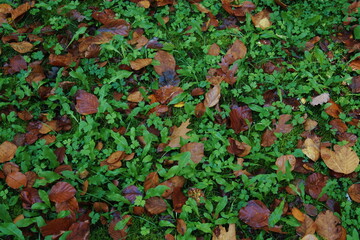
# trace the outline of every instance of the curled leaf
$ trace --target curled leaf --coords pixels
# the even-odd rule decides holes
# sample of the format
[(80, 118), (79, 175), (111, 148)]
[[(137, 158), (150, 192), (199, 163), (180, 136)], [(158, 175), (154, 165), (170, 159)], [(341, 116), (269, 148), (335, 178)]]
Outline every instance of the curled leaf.
[(218, 104), (221, 94), (221, 90), (220, 85), (215, 85), (213, 88), (208, 91), (205, 95), (204, 106), (207, 107), (212, 107)]

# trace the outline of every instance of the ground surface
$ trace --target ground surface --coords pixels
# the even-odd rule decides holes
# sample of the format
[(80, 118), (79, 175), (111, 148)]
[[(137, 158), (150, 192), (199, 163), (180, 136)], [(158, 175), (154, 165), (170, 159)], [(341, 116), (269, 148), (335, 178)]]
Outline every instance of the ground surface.
[(360, 85), (358, 52), (360, 33), (358, 4), (343, 0), (327, 1), (303, 1), (181, 0), (148, 0), (76, 1), (62, 0), (29, 2), (4, 0), (0, 7), (1, 64), (0, 83), (0, 239), (9, 239), (215, 239), (359, 239), (360, 211), (359, 156)]

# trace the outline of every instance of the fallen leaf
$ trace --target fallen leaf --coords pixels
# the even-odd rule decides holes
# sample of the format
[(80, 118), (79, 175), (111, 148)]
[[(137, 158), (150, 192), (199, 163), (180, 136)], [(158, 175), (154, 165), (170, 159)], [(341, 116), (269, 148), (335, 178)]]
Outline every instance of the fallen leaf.
[(127, 199), (132, 203), (134, 203), (136, 199), (136, 197), (144, 195), (142, 193), (136, 186), (132, 185), (127, 187), (122, 191), (123, 196)]
[(17, 8), (12, 10), (11, 13), (11, 19), (13, 20), (17, 19), (17, 18), (25, 13), (31, 8), (35, 5), (35, 1), (30, 1), (32, 2), (27, 2), (18, 6)]
[(315, 97), (314, 97), (310, 103), (312, 106), (321, 105), (328, 102), (330, 99), (330, 94), (328, 93), (323, 93), (319, 95)]
[(77, 199), (74, 197), (73, 197), (68, 200), (63, 202), (57, 203), (55, 204), (56, 212), (59, 213), (59, 212), (67, 210), (70, 211), (71, 215), (71, 217), (76, 218), (76, 214), (79, 210), (79, 205)]
[(317, 227), (316, 232), (323, 238), (329, 240), (336, 240), (340, 238), (342, 234), (342, 230), (340, 222), (340, 219), (336, 216), (331, 211), (327, 210), (326, 212), (323, 212), (318, 215), (315, 221), (315, 223)]
[(31, 68), (32, 69), (30, 74), (26, 77), (26, 81), (31, 84), (31, 83), (36, 82), (34, 83), (38, 83), (41, 81), (46, 78), (44, 71), (41, 65), (41, 61), (36, 61), (29, 64), (29, 65)]
[(285, 174), (286, 172), (286, 162), (288, 162), (290, 166), (290, 171), (293, 171), (295, 167), (296, 161), (296, 160), (295, 156), (291, 155), (284, 155), (278, 158), (277, 159), (275, 164), (279, 167), (278, 168), (277, 172), (281, 172)]
[(76, 222), (71, 225), (69, 229), (71, 232), (66, 238), (68, 240), (86, 240), (90, 238), (90, 225), (89, 220), (85, 220), (87, 221)]
[(266, 206), (264, 203), (259, 200), (252, 200), (248, 202), (246, 206), (240, 209), (239, 214), (239, 218), (248, 225), (254, 228), (260, 228), (268, 226), (268, 220), (270, 215), (270, 211)]
[(87, 92), (83, 90), (78, 90), (76, 94), (76, 105), (75, 107), (76, 111), (82, 115), (86, 115), (93, 114), (98, 112), (99, 103), (98, 98), (94, 95)]
[[(237, 177), (244, 174), (247, 176), (251, 176), (251, 174), (246, 170), (241, 169), (239, 170), (234, 170), (233, 172), (236, 177)], [(237, 165), (239, 165), (243, 168), (244, 166), (243, 161), (244, 163), (244, 159), (242, 158), (237, 158)]]
[(329, 115), (334, 118), (339, 118), (339, 115), (342, 111), (339, 105), (334, 102), (331, 100), (329, 100), (329, 103), (331, 103), (331, 105), (325, 109), (325, 112)]
[(220, 54), (220, 47), (215, 43), (213, 43), (210, 47), (208, 51), (208, 55), (217, 56)]
[[(221, 0), (222, 4), (222, 6), (226, 12), (227, 11), (230, 15), (233, 15), (239, 17), (243, 17), (247, 14), (245, 13), (249, 13), (252, 11), (256, 8), (256, 5), (250, 1), (245, 1), (240, 4), (237, 3), (239, 2), (232, 0)], [(234, 4), (231, 3), (234, 2)]]
[(119, 216), (116, 216), (120, 214), (116, 213), (113, 215), (115, 215), (111, 222), (110, 223), (108, 228), (108, 232), (110, 236), (111, 236), (113, 240), (119, 240), (126, 239), (127, 237), (127, 230), (128, 226), (126, 224), (123, 229), (115, 230), (115, 228), (118, 222), (122, 220), (123, 219)]
[(360, 76), (356, 76), (352, 78), (352, 83), (349, 85), (353, 93), (360, 93)]
[(134, 154), (130, 154), (128, 155), (123, 151), (117, 151), (113, 153), (112, 153), (107, 159), (100, 162), (100, 166), (102, 166), (107, 165), (109, 170), (111, 171), (121, 167), (122, 165), (122, 160), (131, 160), (134, 156)]
[(349, 187), (348, 192), (349, 195), (352, 200), (358, 203), (360, 203), (360, 183), (356, 183), (354, 184), (353, 184)]
[(233, 154), (237, 156), (238, 157), (243, 157), (247, 156), (250, 152), (251, 150), (251, 146), (243, 142), (240, 142), (234, 139), (229, 137), (228, 139), (230, 144), (227, 148), (227, 151), (231, 154)]
[(20, 72), (22, 70), (26, 70), (27, 68), (27, 64), (24, 58), (20, 55), (17, 55), (10, 58), (10, 63), (4, 65), (4, 70), (5, 74), (12, 74)]
[(54, 202), (57, 203), (59, 203), (67, 201), (75, 196), (76, 190), (72, 185), (66, 182), (57, 182), (51, 189), (49, 195), (49, 199)]
[(10, 188), (17, 189), (23, 186), (26, 186), (27, 180), (27, 176), (20, 172), (11, 172), (6, 176), (6, 180), (5, 180), (7, 184)]
[(177, 231), (180, 235), (184, 235), (185, 234), (187, 229), (186, 222), (182, 219), (178, 219), (176, 220), (177, 224), (176, 227)]
[(122, 19), (114, 19), (107, 21), (103, 26), (98, 29), (99, 32), (106, 32), (118, 35), (124, 36), (128, 36), (131, 27), (130, 24), (128, 22)]
[(174, 187), (172, 195), (171, 195), (173, 203), (173, 207), (175, 212), (180, 213), (182, 212), (182, 208), (185, 204), (188, 198), (185, 196), (181, 189), (181, 187)]
[(154, 215), (159, 214), (166, 211), (167, 207), (165, 200), (159, 197), (152, 197), (148, 199), (147, 199), (145, 204), (145, 208), (150, 214)]
[(169, 146), (173, 148), (178, 147), (180, 147), (180, 138), (186, 139), (191, 138), (185, 134), (192, 130), (187, 128), (188, 127), (190, 123), (190, 119), (188, 119), (188, 120), (184, 122), (178, 127), (175, 126), (175, 127), (170, 137), (170, 142), (166, 145)]
[(194, 142), (192, 143), (188, 143), (181, 147), (180, 152), (190, 152), (191, 154), (191, 160), (196, 164), (200, 162), (204, 156), (204, 144), (202, 143), (198, 143)]
[(128, 101), (131, 102), (137, 102), (135, 103), (141, 102), (144, 98), (141, 93), (140, 91), (136, 91), (131, 93), (130, 93), (127, 98)]
[[(305, 235), (302, 239), (301, 237), (301, 240), (318, 240), (318, 239), (315, 235), (311, 234), (309, 234)], [(276, 0), (274, 1), (278, 1), (280, 0)]]
[(60, 55), (50, 54), (49, 59), (49, 64), (54, 66), (63, 67), (69, 67), (75, 60), (74, 56), (72, 54), (68, 53), (69, 54)]
[(144, 182), (144, 190), (145, 192), (150, 189), (153, 188), (155, 188), (158, 184), (159, 186), (159, 177), (157, 173), (158, 172), (152, 172), (148, 174)]
[(230, 224), (229, 225), (228, 232), (222, 225), (217, 226), (215, 230), (213, 231), (212, 240), (233, 240), (237, 239), (236, 237), (236, 233), (235, 224), (234, 223)]
[(263, 30), (264, 30), (270, 27), (272, 24), (270, 20), (270, 12), (266, 9), (263, 10), (253, 16), (251, 16), (252, 21), (255, 27), (260, 28)]
[(303, 146), (302, 151), (307, 157), (313, 161), (317, 161), (319, 159), (320, 155), (320, 142), (316, 142), (316, 144), (311, 138), (307, 138), (304, 142)]
[(356, 59), (352, 61), (351, 61), (349, 65), (349, 66), (353, 71), (360, 70), (360, 59)]
[(0, 146), (0, 163), (8, 162), (9, 161), (13, 159), (15, 155), (17, 150), (17, 146), (13, 143), (8, 141), (4, 141)]
[(313, 37), (310, 41), (306, 42), (304, 51), (309, 51), (313, 49), (316, 43), (320, 41), (322, 39), (318, 36)]
[(162, 104), (168, 104), (172, 99), (184, 91), (183, 90), (181, 87), (166, 85), (168, 86), (164, 86), (159, 89), (155, 91), (155, 94), (156, 100)]
[(335, 152), (327, 148), (323, 147), (321, 149), (321, 156), (325, 164), (332, 170), (336, 172), (345, 174), (349, 174), (355, 171), (359, 164), (359, 159), (357, 155), (351, 148), (347, 146), (343, 146), (335, 145), (334, 148)]
[(232, 46), (230, 47), (225, 55), (222, 59), (222, 62), (226, 65), (228, 66), (235, 62), (236, 60), (243, 59), (245, 56), (247, 52), (247, 49), (244, 43), (241, 41), (237, 39), (236, 39)]
[(68, 230), (73, 223), (75, 221), (71, 218), (67, 217), (63, 218), (60, 218), (48, 221), (47, 221), (45, 226), (40, 227), (40, 233), (41, 231), (42, 236), (56, 235)]
[(18, 172), (20, 171), (20, 167), (16, 164), (13, 162), (7, 162), (2, 166), (2, 170), (5, 175), (7, 175), (13, 172)]
[(264, 147), (269, 147), (273, 145), (277, 139), (276, 135), (274, 134), (274, 130), (266, 129), (266, 130), (263, 134), (261, 140), (261, 146)]
[(195, 116), (198, 118), (202, 117), (206, 111), (206, 108), (203, 102), (199, 103), (198, 103), (195, 108)]
[(307, 177), (305, 184), (305, 189), (306, 193), (310, 195), (312, 198), (317, 199), (320, 201), (325, 201), (328, 199), (328, 195), (326, 193), (324, 194), (319, 198), (319, 196), (322, 191), (322, 190), (326, 185), (328, 178), (328, 177), (320, 173), (313, 173)]
[(221, 90), (220, 85), (215, 85), (213, 88), (208, 91), (205, 95), (204, 106), (207, 107), (211, 107), (215, 106), (219, 102), (221, 94)]
[(153, 59), (147, 58), (143, 59), (137, 59), (134, 61), (130, 61), (130, 65), (133, 70), (139, 70), (151, 64), (152, 60)]
[(299, 208), (294, 207), (291, 209), (291, 213), (294, 217), (295, 218), (299, 221), (302, 222), (304, 222), (305, 218), (305, 214), (298, 209)]
[(9, 43), (12, 48), (16, 51), (23, 54), (31, 51), (33, 47), (33, 44), (30, 43), (26, 41), (21, 41), (23, 42), (17, 42)]
[(336, 129), (338, 132), (342, 133), (346, 132), (348, 128), (346, 124), (340, 119), (334, 119), (329, 122), (329, 123), (332, 127), (332, 129)]
[(154, 66), (154, 70), (155, 70), (157, 74), (161, 75), (164, 73), (162, 72), (168, 71), (170, 70), (175, 71), (176, 61), (175, 63), (175, 58), (170, 53), (161, 50), (157, 52), (154, 58), (154, 60), (156, 60), (160, 62), (160, 65), (158, 65)]
[(304, 208), (306, 213), (307, 214), (311, 216), (316, 216), (318, 215), (318, 211), (316, 207), (314, 205), (308, 204), (304, 204)]
[(230, 115), (230, 128), (231, 128), (238, 134), (249, 129), (249, 127), (253, 121), (252, 116), (252, 112), (250, 108), (246, 105), (241, 106), (235, 107), (231, 110)]
[(191, 96), (200, 96), (204, 94), (205, 93), (203, 89), (201, 88), (194, 88), (191, 92)]
[(286, 124), (286, 122), (290, 120), (292, 117), (292, 115), (286, 114), (282, 114), (284, 115), (280, 115), (280, 117), (276, 126), (275, 132), (278, 133), (289, 133), (293, 128), (294, 127), (290, 124)]
[(305, 236), (309, 234), (314, 234), (316, 230), (316, 225), (312, 218), (307, 215), (304, 214), (303, 217), (303, 221), (301, 221), (301, 226), (300, 226), (296, 228), (296, 232), (301, 236)]
[(41, 202), (43, 202), (42, 201), (38, 193), (38, 190), (34, 188), (30, 187), (27, 187), (23, 189), (20, 194), (20, 197), (22, 201), (22, 207), (25, 209), (31, 209), (31, 207), (34, 203)]
[(308, 118), (307, 118), (304, 123), (304, 128), (306, 131), (310, 131), (314, 129), (315, 129), (318, 124), (318, 122), (310, 119)]

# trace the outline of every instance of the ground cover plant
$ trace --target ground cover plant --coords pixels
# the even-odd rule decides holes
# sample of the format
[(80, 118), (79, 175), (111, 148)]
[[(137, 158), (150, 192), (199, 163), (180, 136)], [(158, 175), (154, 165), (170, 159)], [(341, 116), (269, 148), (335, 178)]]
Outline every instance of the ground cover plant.
[(359, 153), (360, 101), (360, 47), (359, 2), (340, 0), (328, 1), (252, 0), (187, 0), (21, 1), (3, 0), (0, 6), (0, 100), (0, 239), (7, 239), (252, 239), (359, 239), (360, 209)]

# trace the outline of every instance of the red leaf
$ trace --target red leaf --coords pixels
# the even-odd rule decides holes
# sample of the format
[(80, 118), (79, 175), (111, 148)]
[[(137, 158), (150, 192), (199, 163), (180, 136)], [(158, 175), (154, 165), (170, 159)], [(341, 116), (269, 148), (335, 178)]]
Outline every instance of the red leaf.
[(70, 184), (66, 182), (57, 182), (51, 189), (49, 195), (49, 199), (54, 202), (57, 203), (61, 203), (67, 201), (72, 198), (73, 198), (76, 192), (76, 189)]
[(38, 193), (38, 190), (34, 188), (31, 187), (27, 187), (22, 190), (20, 194), (20, 197), (22, 201), (22, 205), (24, 209), (31, 209), (31, 207), (34, 203), (41, 202), (43, 202), (42, 201)]
[(328, 179), (328, 177), (320, 173), (312, 173), (314, 174), (309, 175), (306, 180), (305, 187), (306, 193), (310, 195), (312, 198), (317, 199), (320, 201), (326, 201), (328, 197), (327, 194), (323, 194), (321, 198), (319, 200), (318, 198), (322, 190), (325, 186)]
[[(252, 122), (252, 113), (250, 109), (247, 105), (243, 105), (245, 106), (241, 106), (233, 108), (230, 113), (230, 127), (235, 130), (235, 133), (239, 133), (245, 131), (249, 129), (249, 126)], [(248, 120), (248, 124), (247, 122)]]
[(83, 115), (86, 115), (96, 113), (98, 112), (99, 103), (98, 99), (95, 95), (85, 92), (87, 91), (82, 90), (78, 90), (76, 94), (76, 105), (75, 107), (77, 112)]
[(42, 227), (40, 227), (40, 231), (42, 235), (42, 236), (55, 235), (59, 234), (63, 231), (67, 231), (73, 223), (75, 221), (72, 219), (67, 217), (65, 218), (60, 218), (48, 221), (46, 225)]
[(243, 221), (250, 226), (254, 228), (260, 228), (268, 226), (268, 220), (270, 215), (270, 211), (266, 206), (266, 205), (259, 200), (252, 200), (248, 202), (246, 206), (242, 208), (239, 212), (239, 218)]
[(182, 206), (186, 203), (187, 199), (187, 198), (182, 191), (180, 187), (175, 187), (173, 191), (172, 197), (173, 203), (173, 207), (175, 212), (180, 213), (182, 212)]
[(73, 231), (67, 236), (66, 240), (88, 240), (90, 236), (90, 225), (89, 221), (84, 221), (86, 222), (78, 222), (74, 223), (70, 226), (69, 231)]

